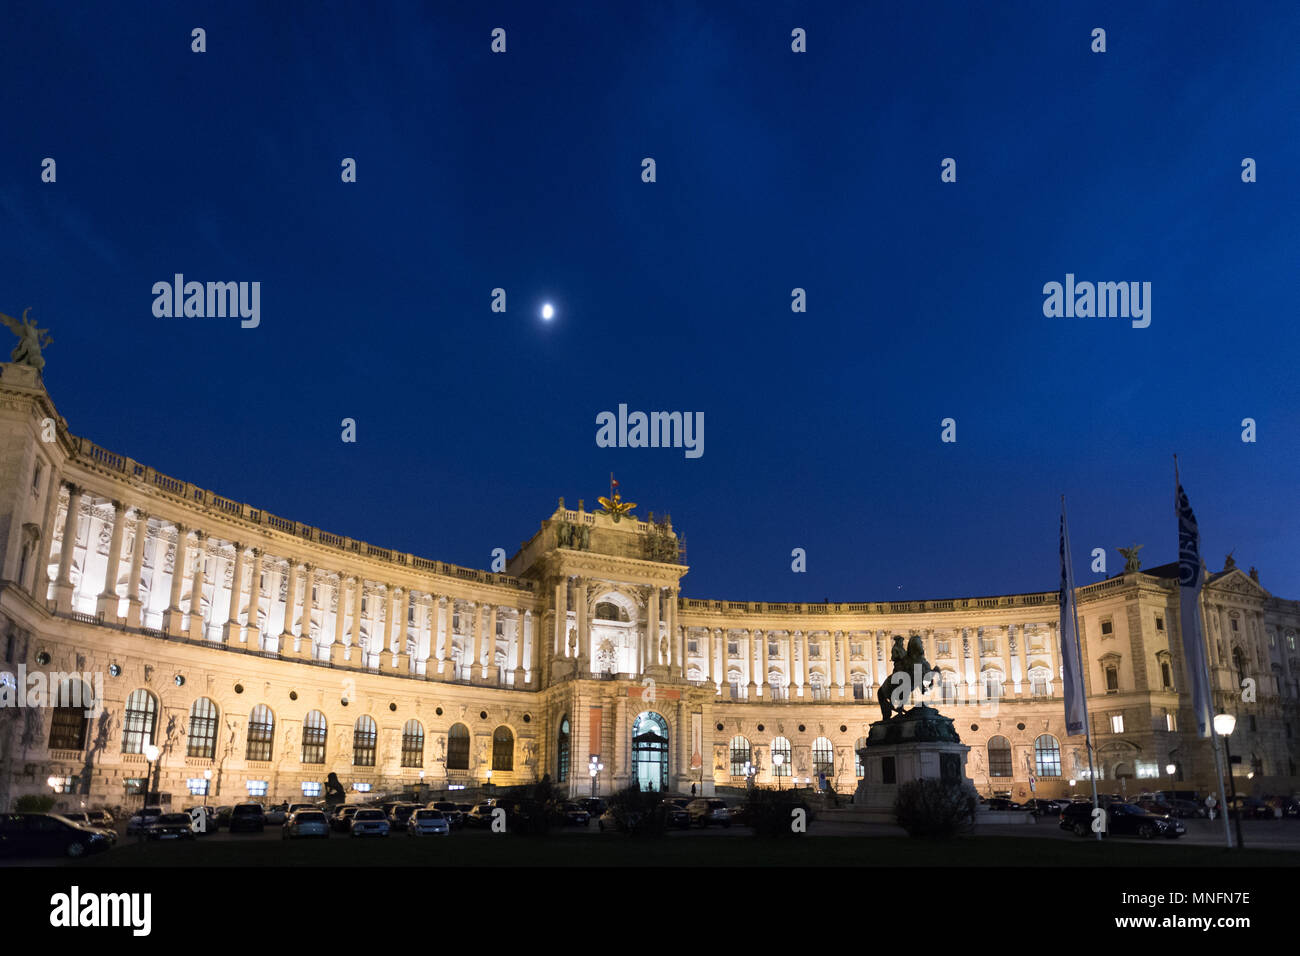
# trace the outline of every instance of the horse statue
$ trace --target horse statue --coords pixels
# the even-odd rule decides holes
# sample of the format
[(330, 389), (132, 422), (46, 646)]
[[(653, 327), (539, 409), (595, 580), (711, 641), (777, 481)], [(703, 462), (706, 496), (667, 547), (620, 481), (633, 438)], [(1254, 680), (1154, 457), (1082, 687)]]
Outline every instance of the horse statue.
[[(882, 713), (882, 720), (889, 720), (893, 714), (905, 714), (905, 702), (910, 699), (913, 688), (919, 687), (923, 693), (928, 690), (938, 672), (926, 659), (920, 638), (913, 635), (905, 648), (902, 635), (895, 635), (891, 655), (894, 667), (893, 672), (881, 685), (877, 694)], [(893, 698), (896, 687), (902, 701), (895, 706)]]

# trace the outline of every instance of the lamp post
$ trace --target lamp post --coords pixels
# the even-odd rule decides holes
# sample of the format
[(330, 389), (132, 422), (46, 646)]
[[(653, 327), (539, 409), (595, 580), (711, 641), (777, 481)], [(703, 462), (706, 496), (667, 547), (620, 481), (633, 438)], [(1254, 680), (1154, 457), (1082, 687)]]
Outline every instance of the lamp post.
[(782, 789), (782, 774), (780, 773), (780, 769), (784, 762), (784, 754), (780, 753), (773, 753), (772, 758), (773, 763), (776, 773), (778, 785), (778, 790)]
[(754, 768), (752, 762), (746, 761), (743, 768), (746, 780), (746, 785), (747, 789), (752, 789), (754, 781)]
[(154, 792), (151, 788), (155, 785), (153, 781), (155, 766), (161, 752), (159, 748), (151, 743), (143, 746), (143, 753), (148, 762), (147, 769), (146, 783), (143, 806), (149, 806), (149, 798)]
[[(1235, 804), (1235, 782), (1232, 770), (1232, 759), (1229, 746), (1229, 738), (1235, 729), (1236, 723), (1236, 716), (1222, 712), (1213, 718), (1213, 729), (1222, 737), (1227, 764), (1227, 771), (1229, 787), (1229, 806), (1224, 808), (1224, 812), (1231, 812), (1236, 809)], [(1241, 827), (1240, 811), (1237, 811), (1235, 821), (1236, 844), (1239, 848), (1243, 846)]]
[(593, 754), (589, 759), (589, 773), (591, 780), (591, 795), (594, 799), (596, 795), (598, 779), (598, 775), (604, 768), (603, 762), (601, 762), (598, 756)]
[(1166, 771), (1170, 778), (1169, 805), (1172, 811), (1174, 796), (1174, 786), (1175, 782), (1174, 778), (1177, 768), (1175, 763), (1171, 762), (1166, 765)]
[(486, 788), (489, 795), (490, 796), (492, 792), (492, 777), (493, 771), (489, 768), (486, 772)]

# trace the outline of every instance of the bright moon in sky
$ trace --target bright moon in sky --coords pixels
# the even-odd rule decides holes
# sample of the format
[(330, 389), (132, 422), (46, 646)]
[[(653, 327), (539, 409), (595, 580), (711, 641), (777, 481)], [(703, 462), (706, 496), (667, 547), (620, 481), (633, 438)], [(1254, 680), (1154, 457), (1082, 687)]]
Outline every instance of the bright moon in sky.
[(543, 305), (541, 315), (544, 320), (551, 320), (554, 314), (554, 307), (549, 303)]

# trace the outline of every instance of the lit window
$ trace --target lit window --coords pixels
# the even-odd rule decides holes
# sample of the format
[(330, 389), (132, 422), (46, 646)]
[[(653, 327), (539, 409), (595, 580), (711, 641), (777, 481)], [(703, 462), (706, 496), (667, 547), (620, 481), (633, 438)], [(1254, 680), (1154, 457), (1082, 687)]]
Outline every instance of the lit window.
[(246, 759), (257, 761), (268, 761), (272, 759), (272, 753), (274, 734), (274, 717), (268, 706), (259, 703), (251, 712), (248, 726)]
[(144, 746), (153, 742), (156, 718), (156, 702), (154, 697), (145, 689), (136, 689), (128, 698), (125, 710), (122, 752), (128, 754), (142, 754)]
[(191, 795), (204, 796), (208, 794), (210, 782), (205, 778), (200, 777), (198, 778), (191, 778), (187, 779), (187, 787), (188, 791)]
[(1059, 742), (1053, 736), (1044, 734), (1038, 737), (1035, 743), (1035, 754), (1037, 773), (1038, 777), (1061, 777)]
[[(771, 749), (773, 772), (776, 777), (790, 777), (792, 773), (791, 764), (791, 745), (789, 740), (783, 737), (779, 737), (772, 740)], [(778, 755), (782, 757), (779, 766), (775, 759)]]
[(327, 723), (323, 713), (317, 710), (313, 710), (306, 716), (303, 726), (301, 763), (306, 764), (324, 764), (326, 757), (327, 733)]
[(513, 771), (514, 739), (512, 731), (503, 725), (496, 729), (493, 736), (493, 746), (492, 767), (494, 771)]
[(403, 729), (401, 767), (419, 768), (423, 766), (424, 741), (425, 737), (423, 728), (419, 721), (412, 719), (406, 722)]
[(375, 754), (377, 735), (377, 727), (372, 717), (364, 715), (357, 720), (354, 729), (353, 766), (371, 767), (375, 766)]
[(304, 781), (301, 785), (302, 794), (306, 797), (320, 797), (322, 793), (322, 784), (317, 781)]
[(1105, 668), (1106, 690), (1110, 694), (1118, 691), (1118, 671), (1116, 667), (1111, 666)]
[(49, 782), (54, 793), (69, 793), (73, 791), (75, 784), (75, 778), (71, 776), (55, 776), (49, 778)]
[(198, 698), (190, 709), (186, 757), (205, 759), (214, 759), (215, 753), (217, 722), (217, 710), (215, 705), (209, 698)]
[(1123, 733), (1124, 729), (1124, 720), (1122, 714), (1114, 714), (1110, 716), (1111, 733)]
[(990, 777), (1012, 777), (1012, 754), (1009, 740), (1005, 737), (1000, 735), (989, 738), (988, 747), (989, 771)]
[(828, 778), (834, 775), (833, 755), (833, 748), (830, 740), (825, 737), (819, 737), (814, 741), (812, 750), (813, 768), (814, 776), (825, 774)]
[(268, 792), (268, 781), (262, 780), (247, 780), (246, 786), (249, 796), (258, 796), (256, 797), (266, 796)]
[(751, 762), (751, 747), (749, 741), (744, 736), (734, 736), (730, 744), (730, 771), (732, 776), (745, 776), (745, 763)]

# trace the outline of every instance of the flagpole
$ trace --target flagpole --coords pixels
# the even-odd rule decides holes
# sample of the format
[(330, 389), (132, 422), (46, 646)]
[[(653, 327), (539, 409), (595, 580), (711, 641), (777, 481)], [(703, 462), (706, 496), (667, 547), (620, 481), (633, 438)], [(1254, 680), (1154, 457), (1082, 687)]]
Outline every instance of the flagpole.
[[(1224, 828), (1226, 845), (1229, 849), (1235, 847), (1230, 825), (1224, 780), (1224, 762), (1219, 735), (1213, 725), (1214, 713), (1207, 715), (1215, 760), (1217, 781), (1220, 798), (1219, 802)], [(1197, 611), (1201, 620), (1202, 667), (1207, 691), (1210, 697), (1210, 711), (1214, 710), (1213, 687), (1209, 665), (1210, 651), (1208, 629), (1205, 625), (1205, 616), (1203, 611), (1204, 595), (1204, 580), (1197, 596)], [(1174, 457), (1176, 482), (1176, 489), (1182, 490), (1176, 453)], [(1196, 701), (1193, 693), (1193, 715), (1195, 719)], [(1199, 539), (1197, 545), (1197, 557), (1200, 561)], [(1180, 629), (1187, 625), (1180, 618)], [(1196, 574), (1202, 573), (1199, 567)]]
[[(1061, 500), (1063, 521), (1065, 526), (1065, 535), (1066, 555), (1070, 570), (1068, 585), (1072, 591), (1071, 600), (1074, 622), (1074, 638), (1076, 653), (1081, 671), (1085, 666), (1081, 649), (1077, 607), (1077, 593), (1074, 588), (1072, 568), (1072, 556), (1065, 502), (1065, 497), (1062, 493)], [(1094, 810), (1099, 808), (1091, 733), (1091, 726), (1087, 702), (1087, 681), (1083, 681), (1085, 685), (1081, 700), (1083, 711), (1085, 735), (1085, 747), (1088, 755), (1089, 771)], [(1103, 836), (1102, 831), (1094, 829), (1096, 840), (1101, 840)]]

